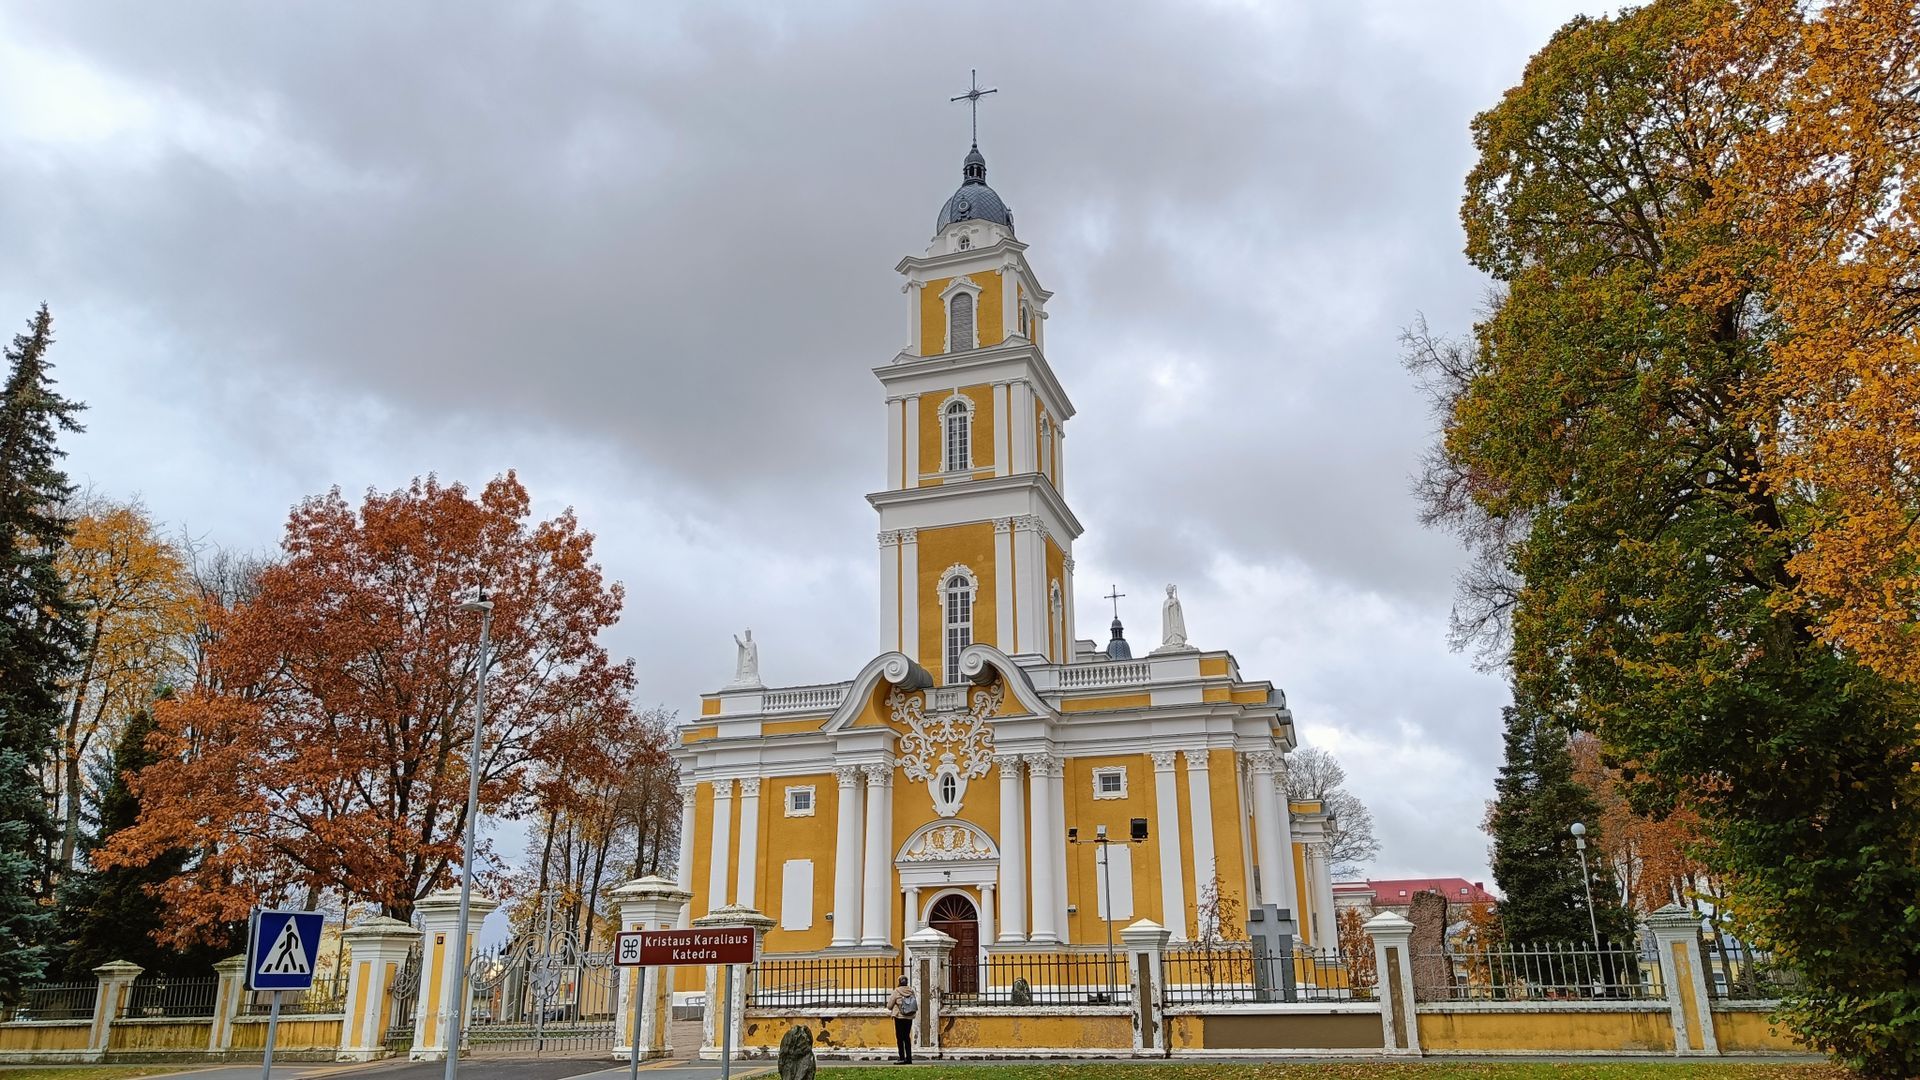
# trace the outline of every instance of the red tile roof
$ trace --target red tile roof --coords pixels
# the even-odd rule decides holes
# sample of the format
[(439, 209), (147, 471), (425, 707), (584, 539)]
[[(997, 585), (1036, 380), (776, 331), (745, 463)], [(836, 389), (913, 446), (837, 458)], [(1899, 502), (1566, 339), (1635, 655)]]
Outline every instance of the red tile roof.
[(1483, 882), (1472, 882), (1460, 877), (1389, 879), (1370, 879), (1362, 883), (1336, 883), (1336, 887), (1362, 885), (1371, 890), (1374, 907), (1403, 906), (1409, 904), (1414, 893), (1422, 891), (1438, 891), (1451, 903), (1498, 903), (1499, 898), (1486, 890)]

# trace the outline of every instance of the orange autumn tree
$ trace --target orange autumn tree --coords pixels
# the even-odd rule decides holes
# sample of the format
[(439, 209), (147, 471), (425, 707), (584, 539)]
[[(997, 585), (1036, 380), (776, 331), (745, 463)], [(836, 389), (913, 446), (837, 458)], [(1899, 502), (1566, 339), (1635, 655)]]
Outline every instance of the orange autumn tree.
[(1717, 895), (1706, 867), (1695, 855), (1703, 839), (1698, 815), (1683, 806), (1660, 818), (1638, 813), (1630, 803), (1617, 770), (1604, 763), (1600, 741), (1589, 734), (1575, 734), (1571, 746), (1575, 780), (1590, 791), (1601, 810), (1597, 833), (1599, 854), (1610, 862), (1626, 908), (1640, 917), (1672, 903), (1692, 904), (1699, 898)]
[(131, 865), (183, 846), (196, 854), (187, 871), (164, 886), (174, 943), (208, 938), (262, 900), (360, 899), (404, 920), (424, 893), (448, 883), (463, 832), (480, 619), (457, 606), (482, 591), (494, 603), (480, 802), (485, 813), (514, 816), (530, 808), (532, 774), (556, 766), (624, 714), (633, 682), (631, 662), (614, 664), (597, 639), (619, 617), (623, 594), (592, 559), (592, 539), (569, 511), (547, 521), (531, 522), (529, 495), (510, 472), (475, 494), (429, 477), (393, 493), (369, 492), (356, 512), (337, 491), (302, 502), (290, 515), (280, 560), (261, 571), (252, 597), (212, 616), (209, 687), (158, 706), (153, 744), (164, 758), (134, 779), (143, 810), (136, 825), (115, 835), (101, 861)]

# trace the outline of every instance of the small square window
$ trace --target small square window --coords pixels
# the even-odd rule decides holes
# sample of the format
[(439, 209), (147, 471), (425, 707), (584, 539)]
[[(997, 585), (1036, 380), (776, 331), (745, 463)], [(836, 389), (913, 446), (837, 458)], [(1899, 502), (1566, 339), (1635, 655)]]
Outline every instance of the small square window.
[(1094, 787), (1094, 798), (1099, 799), (1123, 799), (1127, 797), (1127, 772), (1124, 767), (1096, 768), (1093, 773)]
[(806, 786), (790, 786), (785, 789), (786, 794), (785, 817), (800, 817), (815, 816), (815, 787), (811, 785)]

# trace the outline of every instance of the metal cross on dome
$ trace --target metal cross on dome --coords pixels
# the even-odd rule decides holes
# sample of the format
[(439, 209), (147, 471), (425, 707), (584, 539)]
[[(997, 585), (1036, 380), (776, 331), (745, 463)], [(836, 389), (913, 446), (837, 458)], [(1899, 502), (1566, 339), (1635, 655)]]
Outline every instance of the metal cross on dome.
[(950, 102), (965, 100), (969, 101), (972, 112), (972, 142), (977, 147), (977, 108), (978, 100), (985, 95), (998, 92), (997, 88), (981, 89), (977, 83), (977, 69), (970, 69), (970, 88), (968, 92), (950, 98)]
[(1118, 598), (1124, 598), (1127, 594), (1118, 593), (1116, 585), (1110, 585), (1110, 593), (1104, 597), (1113, 602), (1114, 608), (1114, 617), (1116, 621), (1118, 620), (1117, 605)]

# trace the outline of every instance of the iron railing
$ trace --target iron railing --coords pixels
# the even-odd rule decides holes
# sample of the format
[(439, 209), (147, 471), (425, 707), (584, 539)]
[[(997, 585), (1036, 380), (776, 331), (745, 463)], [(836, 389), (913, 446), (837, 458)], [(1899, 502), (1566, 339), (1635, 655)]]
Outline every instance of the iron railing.
[(1588, 945), (1556, 944), (1515, 944), (1497, 948), (1457, 948), (1449, 951), (1414, 954), (1411, 964), (1416, 998), (1427, 1001), (1658, 1000), (1665, 996), (1657, 959), (1630, 945), (1605, 946), (1597, 950)]
[(748, 1004), (763, 1008), (792, 1008), (882, 1006), (905, 971), (899, 958), (872, 955), (868, 957), (829, 957), (758, 960)]
[(988, 955), (983, 961), (955, 955), (941, 970), (941, 980), (948, 1002), (970, 1006), (1127, 1005), (1133, 1001), (1133, 984), (1126, 956), (1109, 957), (1104, 953), (1014, 953)]
[(160, 975), (137, 978), (130, 986), (124, 1015), (128, 1018), (200, 1019), (214, 1017), (220, 979), (216, 976), (184, 978)]
[[(303, 991), (282, 992), (280, 1010), (281, 1016), (324, 1015), (344, 1013), (348, 982), (343, 973), (335, 976), (316, 977), (310, 989)], [(263, 1016), (271, 1014), (273, 994), (269, 992), (251, 992), (242, 1007), (242, 1015)]]
[(1702, 951), (1710, 953), (1705, 967), (1707, 973), (1710, 998), (1728, 1001), (1777, 1001), (1797, 990), (1801, 983), (1800, 973), (1775, 957), (1770, 951), (1742, 947), (1728, 950), (1724, 956), (1715, 954), (1710, 948)]
[(1303, 949), (1257, 954), (1249, 942), (1227, 942), (1200, 947), (1168, 949), (1164, 962), (1164, 999), (1169, 1006), (1234, 1003), (1371, 1001), (1376, 998), (1372, 956), (1346, 956), (1338, 950)]
[(42, 1021), (87, 1020), (92, 1018), (99, 985), (97, 981), (44, 984), (20, 988), (16, 1002), (10, 1005), (0, 1005), (0, 1021)]

